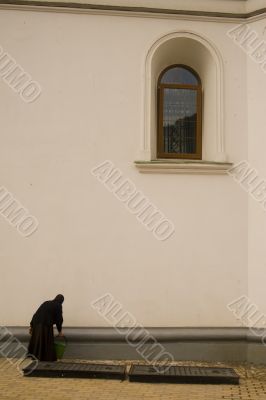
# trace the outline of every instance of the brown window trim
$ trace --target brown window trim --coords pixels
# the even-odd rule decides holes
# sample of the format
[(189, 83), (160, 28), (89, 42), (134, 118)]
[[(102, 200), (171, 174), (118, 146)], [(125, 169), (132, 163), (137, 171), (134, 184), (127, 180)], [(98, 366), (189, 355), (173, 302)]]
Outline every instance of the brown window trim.
[[(157, 138), (157, 158), (172, 159), (191, 159), (202, 160), (202, 90), (201, 81), (197, 73), (191, 68), (185, 65), (181, 64), (176, 64), (170, 66), (163, 70), (159, 77), (158, 82), (157, 92), (158, 96), (157, 101), (157, 113), (158, 117)], [(197, 122), (196, 145), (196, 153), (168, 153), (164, 152), (164, 145), (163, 141), (164, 137), (163, 128), (163, 106), (164, 90), (165, 88), (182, 89), (192, 89), (197, 90)], [(166, 73), (167, 70), (174, 68), (175, 67), (182, 67), (190, 71), (198, 78), (199, 84), (197, 85), (170, 84), (165, 84), (161, 83), (162, 76)]]

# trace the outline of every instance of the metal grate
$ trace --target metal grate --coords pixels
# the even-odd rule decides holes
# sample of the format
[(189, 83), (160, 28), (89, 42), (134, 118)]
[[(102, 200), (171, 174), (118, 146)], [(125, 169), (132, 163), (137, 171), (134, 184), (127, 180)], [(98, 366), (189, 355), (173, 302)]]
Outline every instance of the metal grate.
[[(239, 384), (239, 377), (232, 368), (203, 367), (191, 366), (156, 366), (140, 365), (132, 364), (128, 375), (129, 381), (134, 382), (169, 383), (181, 383), (228, 384)], [(39, 362), (34, 370), (34, 362), (23, 369), (25, 376), (34, 377), (67, 378), (92, 378), (113, 379), (124, 380), (126, 377), (126, 365), (96, 364), (83, 363), (51, 362)]]
[(36, 368), (34, 368), (34, 363), (30, 364), (25, 368), (23, 370), (25, 376), (34, 377), (44, 377), (85, 378), (117, 379), (121, 380), (125, 379), (126, 366), (122, 365), (95, 364), (79, 363), (51, 362), (39, 362)]
[(220, 383), (235, 384), (239, 384), (239, 377), (232, 368), (217, 368), (201, 367), (179, 366), (159, 366), (155, 369), (153, 366), (135, 365), (133, 364), (130, 369), (128, 376), (130, 381), (141, 382), (168, 383), (206, 383), (215, 384)]

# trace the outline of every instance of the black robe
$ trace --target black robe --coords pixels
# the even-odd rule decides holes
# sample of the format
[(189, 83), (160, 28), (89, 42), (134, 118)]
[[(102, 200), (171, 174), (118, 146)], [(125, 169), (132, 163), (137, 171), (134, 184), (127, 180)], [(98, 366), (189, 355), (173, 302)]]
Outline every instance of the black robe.
[(55, 350), (54, 345), (54, 341), (53, 326), (55, 323), (59, 333), (62, 329), (63, 318), (62, 315), (62, 304), (54, 300), (50, 301), (46, 301), (41, 305), (33, 316), (30, 325), (32, 329), (32, 333), (28, 349), (29, 355), (34, 355), (38, 360), (43, 361), (56, 361), (57, 359)]

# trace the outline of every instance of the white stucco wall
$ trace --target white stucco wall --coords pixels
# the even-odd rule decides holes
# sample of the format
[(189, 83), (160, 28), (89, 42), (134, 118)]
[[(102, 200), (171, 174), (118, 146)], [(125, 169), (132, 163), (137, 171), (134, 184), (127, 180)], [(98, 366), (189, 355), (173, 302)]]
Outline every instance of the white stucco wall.
[[(25, 239), (1, 216), (0, 220), (1, 244), (1, 269), (0, 292), (1, 324), (26, 326), (37, 304), (61, 292), (66, 296), (64, 310), (65, 324), (69, 326), (107, 326), (106, 322), (91, 309), (90, 302), (108, 291), (145, 326), (235, 326), (239, 324), (225, 306), (239, 296), (247, 293), (247, 212), (248, 198), (230, 176), (209, 175), (139, 174), (133, 163), (139, 154), (144, 125), (145, 58), (153, 43), (166, 33), (190, 29), (210, 39), (219, 49), (224, 65), (224, 119), (226, 146), (229, 161), (238, 161), (247, 158), (246, 59), (245, 55), (225, 33), (235, 24), (154, 18), (106, 16), (81, 14), (0, 10), (0, 45), (42, 86), (42, 93), (34, 103), (27, 104), (1, 80), (0, 85), (1, 135), (0, 158), (1, 182), (39, 221), (38, 232)], [(89, 171), (106, 159), (110, 160), (175, 224), (176, 233), (164, 242), (157, 241)], [(254, 85), (248, 89), (257, 94), (265, 76), (254, 74)], [(258, 140), (254, 152), (259, 147), (262, 162), (258, 166), (263, 170), (263, 148)], [(257, 123), (254, 117), (249, 119), (249, 127)], [(259, 280), (254, 274), (254, 289)], [(257, 129), (257, 134), (262, 136), (263, 130)], [(262, 262), (257, 266), (261, 272)]]
[[(250, 29), (256, 33), (257, 40), (253, 44), (248, 46), (247, 66), (248, 76), (248, 122), (249, 136), (248, 143), (249, 157), (248, 157), (250, 168), (257, 169), (257, 174), (253, 174), (256, 179), (256, 183), (266, 180), (266, 163), (264, 147), (265, 141), (265, 123), (264, 118), (265, 114), (266, 98), (265, 88), (266, 86), (266, 72), (261, 68), (261, 64), (256, 63), (251, 55), (254, 51), (250, 51), (262, 42), (266, 48), (265, 18), (264, 20), (256, 22), (250, 25)], [(257, 307), (257, 317), (264, 315), (264, 319), (260, 322), (265, 326), (266, 303), (265, 300), (265, 287), (264, 283), (266, 278), (266, 251), (265, 247), (266, 217), (265, 210), (262, 205), (249, 195), (249, 278), (249, 295), (251, 300)], [(254, 189), (254, 183), (247, 186)]]

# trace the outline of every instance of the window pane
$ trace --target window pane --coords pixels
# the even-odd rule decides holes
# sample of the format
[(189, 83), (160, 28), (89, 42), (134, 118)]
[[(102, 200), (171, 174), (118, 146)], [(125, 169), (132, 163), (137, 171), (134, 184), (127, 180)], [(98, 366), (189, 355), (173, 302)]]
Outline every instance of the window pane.
[(196, 143), (197, 121), (197, 91), (192, 89), (173, 89), (165, 88), (163, 93), (164, 93), (163, 115), (164, 151), (166, 153), (196, 153)]
[(189, 70), (182, 67), (175, 67), (170, 69), (165, 72), (161, 79), (161, 83), (172, 84), (185, 84), (198, 85), (199, 83), (197, 77), (190, 71)]

